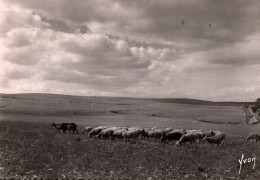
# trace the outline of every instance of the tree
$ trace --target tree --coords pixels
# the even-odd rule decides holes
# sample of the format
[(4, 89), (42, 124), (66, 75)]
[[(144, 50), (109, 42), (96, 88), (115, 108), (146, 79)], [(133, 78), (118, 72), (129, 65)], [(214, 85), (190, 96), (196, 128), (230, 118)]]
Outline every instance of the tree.
[(256, 98), (255, 105), (255, 110), (260, 109), (260, 98), (258, 98), (257, 100)]

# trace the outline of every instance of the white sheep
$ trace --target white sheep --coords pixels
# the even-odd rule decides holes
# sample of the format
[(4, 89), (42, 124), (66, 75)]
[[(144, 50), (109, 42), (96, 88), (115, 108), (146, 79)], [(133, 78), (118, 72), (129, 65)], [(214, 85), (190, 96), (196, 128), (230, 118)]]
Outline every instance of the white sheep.
[(197, 132), (203, 132), (203, 130), (200, 130), (194, 129), (192, 130), (184, 130), (188, 133), (186, 134), (189, 134)]
[(223, 133), (219, 131), (217, 132), (216, 132), (214, 136), (210, 137), (204, 137), (203, 141), (206, 141), (213, 145), (213, 144), (217, 144), (217, 146), (223, 142), (224, 142), (226, 135)]
[(167, 131), (171, 131), (174, 130), (170, 127), (168, 127), (163, 130)]
[(153, 131), (158, 130), (157, 127), (152, 127), (151, 130)]
[(160, 138), (167, 136), (165, 135), (172, 131), (172, 128), (167, 128), (165, 129), (160, 131)]
[(128, 130), (126, 129), (119, 129), (117, 130), (113, 133), (112, 139), (122, 140), (123, 138), (123, 134), (122, 136), (123, 132), (126, 132)]
[(150, 131), (152, 130), (148, 131), (144, 131), (142, 134), (142, 137), (144, 137), (148, 139), (149, 139), (153, 138), (154, 140), (155, 141), (161, 137), (161, 131), (159, 130)]
[(136, 130), (143, 129), (141, 127), (136, 126), (128, 128), (128, 131)]
[(106, 138), (111, 138), (111, 141), (113, 136), (113, 135), (116, 130), (125, 130), (126, 132), (127, 128), (125, 127), (119, 127), (113, 126), (115, 127), (111, 127), (103, 130), (98, 134), (98, 137), (103, 139)]
[(102, 139), (111, 137), (113, 135), (114, 131), (118, 129), (118, 127), (114, 126), (112, 127), (110, 127), (102, 130), (97, 136), (97, 137)]
[(209, 131), (205, 131), (204, 133), (204, 137), (202, 138), (207, 137), (211, 137), (215, 135), (215, 133), (211, 130)]
[(191, 134), (185, 134), (182, 136), (181, 136), (180, 140), (176, 142), (177, 147), (178, 146), (184, 143), (189, 142), (190, 142), (191, 146), (193, 142), (196, 146), (197, 148), (196, 140), (195, 142), (196, 138), (194, 135), (195, 134), (189, 133)]
[(88, 135), (89, 137), (90, 138), (96, 135), (97, 135), (104, 129), (111, 127), (112, 126), (97, 126), (99, 127), (94, 128), (90, 131)]
[(135, 130), (127, 131), (122, 133), (122, 135), (125, 140), (126, 141), (132, 139), (138, 140), (136, 139), (138, 139), (140, 135), (144, 133), (144, 129), (137, 129)]
[(188, 134), (193, 134), (195, 138), (196, 141), (197, 139), (200, 143), (204, 137), (207, 136), (207, 137), (212, 136), (211, 131), (207, 132), (202, 131), (204, 130), (199, 130), (193, 129), (195, 130), (186, 130), (184, 131)]
[(260, 135), (256, 132), (252, 132), (254, 133), (251, 133), (247, 136), (246, 141), (253, 140), (254, 138), (255, 142), (256, 142), (260, 140)]
[(87, 133), (88, 133), (94, 128), (92, 127), (88, 127), (90, 126), (86, 127), (85, 127), (82, 132), (82, 134)]

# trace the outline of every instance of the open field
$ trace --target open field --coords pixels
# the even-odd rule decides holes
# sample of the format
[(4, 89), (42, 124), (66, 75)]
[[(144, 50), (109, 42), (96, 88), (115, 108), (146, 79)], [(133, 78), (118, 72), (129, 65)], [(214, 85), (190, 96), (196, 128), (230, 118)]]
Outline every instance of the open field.
[[(134, 179), (138, 177), (142, 179), (146, 178), (191, 179), (233, 179), (260, 179), (260, 143), (245, 142), (245, 137), (251, 132), (256, 131), (260, 132), (260, 125), (246, 126), (240, 124), (244, 119), (241, 107), (235, 104), (229, 105), (219, 104), (193, 104), (167, 103), (156, 100), (148, 99), (113, 98), (81, 97), (54, 95), (24, 94), (26, 95), (1, 95), (0, 106), (0, 178), (110, 178), (125, 178)], [(133, 126), (165, 128), (166, 127), (191, 129), (216, 130), (223, 131), (227, 136), (225, 146), (212, 147), (208, 144), (198, 144), (199, 148), (185, 146), (177, 147), (173, 144), (149, 141), (116, 142), (118, 141), (90, 139), (85, 135), (80, 134), (58, 133), (50, 126), (52, 122), (74, 122), (78, 124), (80, 132), (86, 126), (110, 125), (123, 126)], [(242, 166), (241, 175), (238, 174), (239, 168), (239, 160), (244, 153), (246, 157), (256, 157), (256, 165), (254, 170), (252, 169), (253, 163)], [(111, 113), (111, 110), (118, 111), (118, 113)]]

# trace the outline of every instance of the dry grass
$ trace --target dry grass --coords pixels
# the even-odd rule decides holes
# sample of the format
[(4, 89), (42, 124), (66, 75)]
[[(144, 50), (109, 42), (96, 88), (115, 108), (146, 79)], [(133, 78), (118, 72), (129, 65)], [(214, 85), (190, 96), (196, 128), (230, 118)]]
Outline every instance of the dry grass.
[[(222, 179), (234, 178), (245, 179), (260, 179), (260, 143), (245, 143), (245, 137), (251, 132), (258, 131), (260, 134), (260, 125), (250, 126), (236, 125), (244, 120), (242, 109), (238, 106), (190, 104), (163, 103), (157, 100), (117, 98), (78, 97), (69, 96), (38, 94), (23, 94), (21, 95), (0, 95), (0, 178), (45, 178), (55, 179), (60, 178), (101, 178), (116, 179), (121, 178), (136, 179), (137, 177), (141, 179), (149, 178), (158, 179)], [(166, 127), (190, 129), (217, 130), (223, 131), (227, 135), (226, 146), (213, 147), (208, 144), (200, 144), (198, 149), (189, 146), (177, 147), (172, 144), (163, 144), (159, 142), (148, 141), (141, 141), (129, 143), (106, 140), (92, 140), (81, 134), (57, 133), (54, 127), (50, 126), (52, 122), (76, 122), (80, 127), (80, 131), (86, 126), (110, 125), (123, 126), (133, 126), (165, 128)], [(256, 168), (252, 170), (252, 164), (244, 165), (239, 177), (239, 161), (243, 153), (247, 157), (256, 156)], [(110, 113), (114, 110), (119, 113)]]
[[(56, 133), (54, 128), (46, 123), (18, 122), (0, 122), (0, 147), (1, 151), (0, 170), (1, 178), (92, 178), (125, 178), (134, 179), (137, 177), (142, 178), (171, 178), (182, 179), (186, 177), (191, 179), (224, 178), (231, 177), (245, 179), (260, 179), (260, 172), (258, 159), (260, 156), (260, 144), (250, 143), (246, 143), (244, 139), (234, 137), (228, 138), (225, 146), (213, 147), (207, 144), (201, 144), (198, 149), (189, 146), (177, 147), (171, 144), (163, 144), (159, 142), (134, 141), (131, 143), (106, 140), (94, 140), (88, 139), (86, 135), (78, 134), (70, 134)], [(238, 161), (241, 157), (242, 153), (247, 157), (251, 157), (254, 153), (257, 159), (256, 164), (256, 169), (252, 171), (252, 164), (243, 166), (241, 176), (238, 175), (239, 165)]]

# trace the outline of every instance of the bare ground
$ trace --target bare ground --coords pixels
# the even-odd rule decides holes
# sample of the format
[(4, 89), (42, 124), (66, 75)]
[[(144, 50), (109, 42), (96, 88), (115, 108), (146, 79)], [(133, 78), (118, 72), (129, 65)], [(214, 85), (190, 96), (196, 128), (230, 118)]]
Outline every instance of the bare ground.
[[(198, 149), (189, 145), (178, 147), (172, 144), (149, 141), (117, 142), (117, 141), (90, 139), (85, 135), (79, 134), (69, 134), (57, 133), (54, 128), (47, 123), (19, 122), (14, 122), (2, 121), (0, 124), (0, 178), (49, 178), (53, 179), (58, 178), (107, 178), (112, 179), (117, 178), (138, 179), (145, 179), (149, 178), (156, 179), (160, 178), (167, 179), (222, 179), (234, 179), (260, 179), (260, 161), (258, 160), (260, 156), (260, 143), (246, 143), (244, 138), (235, 136), (227, 138), (226, 145), (215, 147), (208, 144), (200, 144)], [(253, 164), (248, 164), (242, 167), (241, 175), (238, 174), (239, 168), (238, 160), (243, 153), (247, 157), (256, 156), (256, 166), (254, 170), (252, 168)]]

